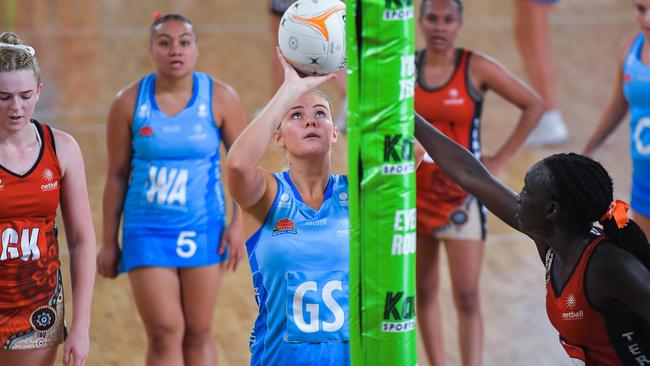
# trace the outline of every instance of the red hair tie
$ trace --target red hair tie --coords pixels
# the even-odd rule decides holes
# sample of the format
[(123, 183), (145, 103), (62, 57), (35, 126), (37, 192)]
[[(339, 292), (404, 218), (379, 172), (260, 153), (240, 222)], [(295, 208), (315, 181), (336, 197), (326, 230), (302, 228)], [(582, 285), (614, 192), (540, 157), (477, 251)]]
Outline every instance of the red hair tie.
[(159, 12), (154, 12), (152, 15), (152, 16), (154, 19), (155, 20), (159, 20), (161, 17), (161, 13)]
[(602, 223), (607, 220), (614, 219), (618, 228), (622, 228), (626, 226), (630, 218), (627, 216), (627, 212), (629, 209), (629, 204), (621, 200), (615, 200), (611, 202), (609, 207), (606, 213), (601, 217), (600, 222)]

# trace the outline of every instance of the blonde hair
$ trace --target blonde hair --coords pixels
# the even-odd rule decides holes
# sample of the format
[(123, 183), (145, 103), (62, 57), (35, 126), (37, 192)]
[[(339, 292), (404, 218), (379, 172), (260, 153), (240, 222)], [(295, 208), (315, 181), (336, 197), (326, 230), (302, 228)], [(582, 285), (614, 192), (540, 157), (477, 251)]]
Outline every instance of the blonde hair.
[(35, 56), (26, 49), (31, 47), (11, 47), (11, 45), (25, 45), (14, 32), (5, 32), (0, 35), (0, 42), (10, 46), (4, 46), (0, 45), (0, 72), (8, 72), (26, 70), (30, 70), (34, 73), (37, 83), (41, 84), (41, 73)]

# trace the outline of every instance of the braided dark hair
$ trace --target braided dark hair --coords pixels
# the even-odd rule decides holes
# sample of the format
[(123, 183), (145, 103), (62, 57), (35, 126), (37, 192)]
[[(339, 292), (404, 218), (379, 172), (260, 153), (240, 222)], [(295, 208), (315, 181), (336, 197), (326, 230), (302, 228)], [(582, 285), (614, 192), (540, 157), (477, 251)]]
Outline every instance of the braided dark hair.
[[(601, 164), (585, 156), (573, 153), (561, 153), (550, 156), (541, 162), (549, 169), (551, 177), (550, 192), (562, 207), (570, 211), (575, 224), (584, 226), (585, 230), (590, 230), (594, 222), (599, 221), (608, 210), (613, 198), (613, 183), (611, 177)], [(636, 256), (650, 270), (650, 246), (644, 232), (631, 218), (625, 227), (619, 229), (613, 218), (601, 222), (605, 234), (611, 242)]]
[[(461, 20), (463, 19), (464, 7), (461, 0), (447, 0), (456, 5), (456, 6), (459, 13), (459, 17)], [(421, 4), (420, 5), (420, 17), (422, 17), (424, 13), (424, 8), (426, 4), (427, 3), (432, 1), (434, 0), (422, 0)]]
[(192, 22), (185, 15), (178, 13), (168, 13), (163, 15), (156, 14), (155, 18), (150, 27), (150, 43), (153, 42), (154, 36), (156, 32), (157, 27), (162, 24), (171, 21), (177, 21), (185, 23), (190, 26), (196, 40), (196, 35), (194, 31), (194, 27)]

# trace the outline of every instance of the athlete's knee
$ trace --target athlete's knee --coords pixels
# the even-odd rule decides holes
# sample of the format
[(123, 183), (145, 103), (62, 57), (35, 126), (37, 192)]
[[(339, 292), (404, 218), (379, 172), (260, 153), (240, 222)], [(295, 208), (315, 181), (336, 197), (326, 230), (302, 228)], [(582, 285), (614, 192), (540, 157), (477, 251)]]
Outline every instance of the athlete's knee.
[(438, 285), (437, 281), (417, 281), (416, 288), (416, 302), (418, 305), (429, 304), (437, 301), (438, 295)]
[(155, 351), (162, 352), (175, 347), (179, 347), (182, 341), (183, 331), (183, 325), (182, 324), (158, 324), (148, 327), (148, 336), (150, 345)]
[(201, 346), (212, 341), (212, 330), (208, 320), (208, 324), (192, 325), (193, 326), (188, 325), (185, 329), (183, 341), (185, 345), (196, 346)]
[(469, 315), (474, 315), (480, 313), (480, 307), (479, 294), (478, 290), (470, 290), (468, 291), (462, 291), (458, 292), (455, 296), (455, 302), (457, 310), (462, 314)]

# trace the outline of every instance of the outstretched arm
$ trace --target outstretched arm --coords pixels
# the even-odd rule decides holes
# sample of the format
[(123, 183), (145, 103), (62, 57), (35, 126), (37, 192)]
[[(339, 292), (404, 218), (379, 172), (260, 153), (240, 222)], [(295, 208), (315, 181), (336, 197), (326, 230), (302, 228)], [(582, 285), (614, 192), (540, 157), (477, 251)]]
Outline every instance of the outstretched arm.
[(416, 113), (415, 118), (415, 137), (445, 173), (465, 190), (473, 195), (498, 217), (511, 227), (519, 230), (518, 223), (515, 217), (517, 210), (517, 199), (515, 193), (495, 179), (487, 170), (469, 151), (448, 138), (428, 122)]

